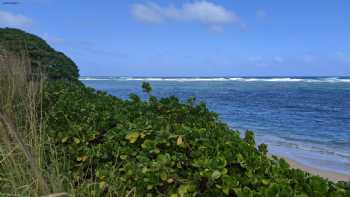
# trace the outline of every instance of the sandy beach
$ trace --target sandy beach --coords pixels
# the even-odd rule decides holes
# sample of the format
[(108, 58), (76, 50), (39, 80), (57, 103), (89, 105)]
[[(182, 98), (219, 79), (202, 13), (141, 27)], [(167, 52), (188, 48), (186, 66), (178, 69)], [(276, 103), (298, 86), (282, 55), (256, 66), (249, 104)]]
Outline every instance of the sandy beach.
[(308, 172), (313, 175), (317, 175), (335, 182), (340, 181), (350, 181), (350, 175), (343, 174), (329, 171), (324, 170), (308, 166), (300, 163), (291, 159), (284, 157), (283, 157), (290, 165), (293, 168), (300, 169), (304, 171)]

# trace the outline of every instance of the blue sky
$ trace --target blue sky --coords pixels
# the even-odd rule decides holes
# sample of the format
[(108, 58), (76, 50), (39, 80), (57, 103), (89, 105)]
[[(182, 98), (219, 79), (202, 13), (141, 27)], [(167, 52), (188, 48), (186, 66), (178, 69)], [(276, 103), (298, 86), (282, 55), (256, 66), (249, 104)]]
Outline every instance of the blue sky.
[(239, 0), (175, 0), (171, 1), (157, 0), (99, 1), (73, 0), (17, 0), (21, 4), (13, 5), (0, 5), (0, 26), (16, 27), (41, 36), (56, 49), (62, 51), (77, 63), (82, 75), (151, 76), (255, 76), (350, 75), (350, 1), (344, 0), (325, 1), (313, 0), (282, 1), (278, 0), (255, 1)]

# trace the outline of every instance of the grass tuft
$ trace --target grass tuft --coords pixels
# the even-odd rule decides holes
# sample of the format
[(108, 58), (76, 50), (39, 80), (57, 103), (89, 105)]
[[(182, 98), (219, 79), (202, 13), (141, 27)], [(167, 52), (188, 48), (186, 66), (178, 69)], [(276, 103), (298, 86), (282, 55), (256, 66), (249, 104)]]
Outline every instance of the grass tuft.
[(45, 80), (45, 74), (39, 71), (35, 73), (31, 71), (30, 61), (26, 52), (24, 51), (15, 55), (0, 47), (0, 138), (0, 190), (3, 195), (36, 196), (43, 194), (48, 194), (61, 188), (61, 184), (56, 184), (60, 180), (56, 178), (57, 174), (51, 172), (58, 169), (53, 166), (47, 166), (45, 162), (48, 158), (54, 156), (55, 151), (53, 149), (50, 154), (45, 154), (44, 149), (47, 138), (43, 132), (42, 99)]

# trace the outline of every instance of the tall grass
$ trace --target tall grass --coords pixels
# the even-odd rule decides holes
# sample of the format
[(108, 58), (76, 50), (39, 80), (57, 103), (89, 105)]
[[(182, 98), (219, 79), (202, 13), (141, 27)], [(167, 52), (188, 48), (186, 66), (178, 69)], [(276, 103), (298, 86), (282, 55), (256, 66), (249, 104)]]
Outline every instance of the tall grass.
[[(36, 196), (49, 194), (53, 192), (58, 192), (63, 191), (63, 187), (61, 183), (62, 178), (58, 177), (59, 171), (59, 167), (54, 166), (59, 164), (58, 160), (55, 156), (55, 152), (53, 146), (48, 146), (43, 129), (42, 99), (45, 80), (45, 74), (39, 70), (33, 72), (30, 63), (26, 50), (15, 55), (0, 47), (0, 196)], [(44, 151), (44, 147), (52, 147), (51, 151)], [(50, 157), (51, 164), (48, 166), (46, 160)]]

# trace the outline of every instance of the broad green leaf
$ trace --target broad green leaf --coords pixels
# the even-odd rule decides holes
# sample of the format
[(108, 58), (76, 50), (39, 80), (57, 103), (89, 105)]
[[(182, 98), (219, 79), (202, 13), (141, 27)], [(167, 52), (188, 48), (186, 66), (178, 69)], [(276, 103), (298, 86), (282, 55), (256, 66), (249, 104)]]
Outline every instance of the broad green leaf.
[(67, 142), (67, 141), (69, 138), (70, 137), (65, 137), (60, 141), (63, 143)]
[(79, 144), (80, 143), (80, 139), (75, 137), (74, 140), (75, 144)]
[(217, 170), (216, 170), (212, 173), (211, 178), (215, 180), (219, 178), (220, 178), (221, 174), (221, 172)]
[(162, 181), (166, 181), (167, 179), (168, 178), (166, 173), (165, 172), (161, 172), (160, 175), (160, 177)]

